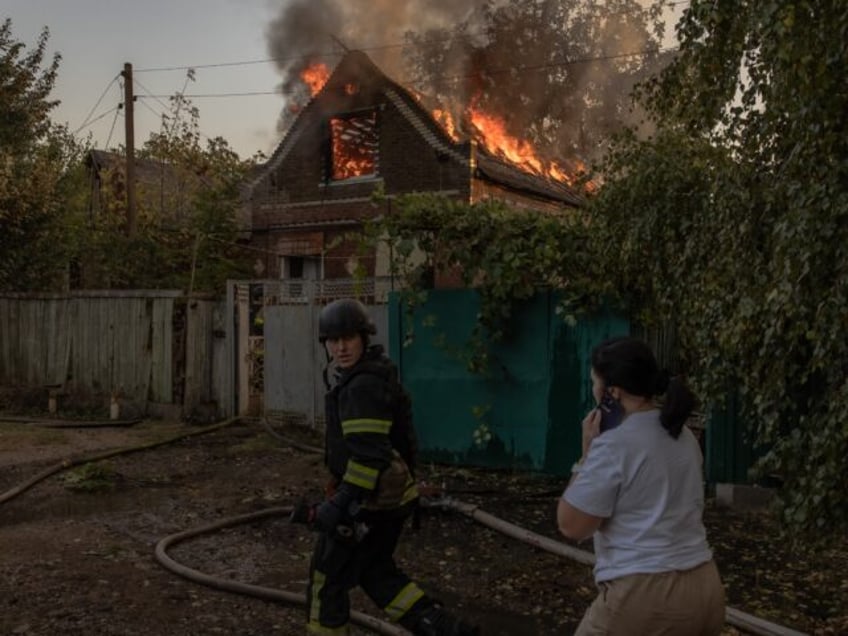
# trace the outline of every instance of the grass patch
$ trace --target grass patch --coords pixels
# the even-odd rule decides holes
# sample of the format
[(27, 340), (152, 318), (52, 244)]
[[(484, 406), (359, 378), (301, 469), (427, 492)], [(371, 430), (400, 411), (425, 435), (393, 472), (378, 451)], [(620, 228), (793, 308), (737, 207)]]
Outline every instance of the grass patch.
[(118, 474), (109, 462), (97, 462), (84, 464), (65, 473), (62, 479), (65, 488), (77, 492), (95, 493), (113, 491), (117, 482)]

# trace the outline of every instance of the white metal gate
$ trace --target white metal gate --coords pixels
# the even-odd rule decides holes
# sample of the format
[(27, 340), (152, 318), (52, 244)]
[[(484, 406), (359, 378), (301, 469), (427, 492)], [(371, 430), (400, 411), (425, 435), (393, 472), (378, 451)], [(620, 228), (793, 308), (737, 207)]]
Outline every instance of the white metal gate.
[(322, 419), (324, 387), (322, 376), (326, 361), (326, 354), (317, 339), (318, 316), (322, 307), (330, 301), (344, 297), (359, 298), (368, 308), (379, 330), (373, 342), (386, 345), (388, 338), (387, 302), (392, 283), (390, 277), (364, 279), (231, 281), (228, 287), (228, 310), (233, 318), (231, 328), (233, 383), (235, 389), (231, 405), (231, 413), (261, 415), (291, 419), (314, 425)]

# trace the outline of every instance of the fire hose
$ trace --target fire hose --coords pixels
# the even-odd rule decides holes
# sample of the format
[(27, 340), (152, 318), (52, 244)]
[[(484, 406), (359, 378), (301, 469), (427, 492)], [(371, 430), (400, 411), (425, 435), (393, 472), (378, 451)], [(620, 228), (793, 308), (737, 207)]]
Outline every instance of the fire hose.
[[(181, 542), (228, 527), (256, 521), (275, 516), (288, 516), (292, 513), (293, 507), (275, 507), (239, 516), (227, 518), (214, 523), (168, 536), (160, 540), (155, 547), (155, 558), (167, 569), (184, 578), (206, 586), (221, 590), (255, 597), (263, 600), (298, 605), (306, 605), (305, 595), (282, 590), (228, 580), (212, 576), (178, 563), (167, 554), (168, 548)], [(351, 621), (377, 633), (392, 636), (405, 636), (410, 633), (395, 625), (358, 611), (351, 611)]]
[[(281, 600), (292, 603), (306, 603), (303, 596), (266, 588), (262, 588), (211, 577), (176, 563), (167, 556), (166, 550), (172, 544), (226, 527), (276, 515), (291, 514), (292, 507), (269, 509), (220, 521), (200, 528), (165, 537), (156, 545), (156, 558), (167, 568), (194, 581), (217, 588), (255, 596), (269, 600)], [(425, 501), (425, 507), (442, 509), (460, 513), (483, 525), (542, 550), (588, 565), (594, 564), (595, 556), (590, 553), (538, 534), (489, 514), (476, 505), (445, 497)], [(746, 632), (760, 636), (804, 636), (804, 633), (765, 620), (731, 607), (727, 607), (725, 619), (727, 623)], [(355, 622), (386, 634), (408, 634), (404, 629), (357, 612), (352, 618)], [(359, 620), (369, 621), (368, 625)]]
[[(275, 507), (221, 520), (212, 524), (166, 536), (157, 543), (155, 553), (157, 560), (167, 569), (189, 580), (217, 589), (283, 603), (301, 605), (306, 603), (305, 597), (300, 594), (215, 577), (178, 563), (167, 554), (168, 548), (181, 542), (228, 527), (292, 513), (293, 507)], [(594, 564), (595, 558), (593, 554), (538, 534), (487, 513), (476, 505), (466, 503), (444, 496), (426, 500), (426, 507), (439, 508), (460, 513), (492, 529), (540, 549), (589, 565)], [(214, 425), (147, 444), (107, 451), (89, 456), (63, 460), (20, 485), (0, 494), (0, 505), (21, 494), (41, 481), (60, 471), (79, 465), (103, 460), (114, 456), (147, 450), (189, 437), (216, 431), (242, 419), (234, 418)], [(726, 610), (726, 623), (758, 636), (804, 636), (801, 632), (767, 621), (729, 606)], [(398, 626), (354, 610), (351, 614), (352, 621), (377, 633), (401, 636), (409, 633)], [(309, 452), (324, 452), (316, 447), (291, 444), (296, 448)], [(275, 434), (286, 444), (292, 441)], [(437, 494), (431, 486), (428, 493)], [(270, 429), (263, 417), (263, 426)]]

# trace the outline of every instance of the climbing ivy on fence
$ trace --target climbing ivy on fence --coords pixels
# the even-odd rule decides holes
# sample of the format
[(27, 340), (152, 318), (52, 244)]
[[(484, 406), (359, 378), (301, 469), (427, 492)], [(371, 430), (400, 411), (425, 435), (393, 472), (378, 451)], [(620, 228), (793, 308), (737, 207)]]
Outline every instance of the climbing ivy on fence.
[(464, 203), (436, 194), (413, 194), (400, 197), (393, 203), (392, 212), (371, 223), (366, 231), (370, 243), (385, 242), (391, 247), (394, 273), (405, 278), (404, 303), (411, 310), (426, 298), (426, 290), (432, 286), (434, 276), (451, 276), (462, 286), (476, 289), (480, 295), (480, 311), (466, 350), (469, 370), (483, 373), (488, 367), (488, 343), (500, 341), (509, 336), (510, 318), (517, 303), (530, 298), (541, 289), (560, 289), (564, 298), (559, 310), (567, 320), (598, 305), (611, 288), (601, 275), (587, 217), (579, 209), (554, 213), (511, 208), (501, 202), (488, 200), (473, 204)]

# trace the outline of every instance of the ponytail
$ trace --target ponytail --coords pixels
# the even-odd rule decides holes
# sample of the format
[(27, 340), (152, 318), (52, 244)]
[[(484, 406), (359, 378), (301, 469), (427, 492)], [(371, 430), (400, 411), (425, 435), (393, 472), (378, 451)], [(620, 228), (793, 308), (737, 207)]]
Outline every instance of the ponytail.
[(630, 337), (615, 337), (602, 342), (592, 350), (592, 368), (603, 381), (606, 386), (617, 386), (633, 395), (651, 399), (657, 396), (665, 396), (660, 414), (660, 420), (662, 425), (674, 439), (678, 438), (687, 419), (694, 409), (696, 401), (694, 395), (680, 376), (671, 377), (667, 370), (659, 368), (655, 357), (649, 345), (643, 341)]
[[(695, 396), (682, 379), (678, 376), (668, 379), (666, 375), (667, 388), (665, 392), (665, 398), (661, 409), (660, 420), (662, 425), (674, 439), (678, 438), (686, 421), (694, 409), (695, 405)], [(661, 382), (658, 382), (658, 390), (661, 386)]]

